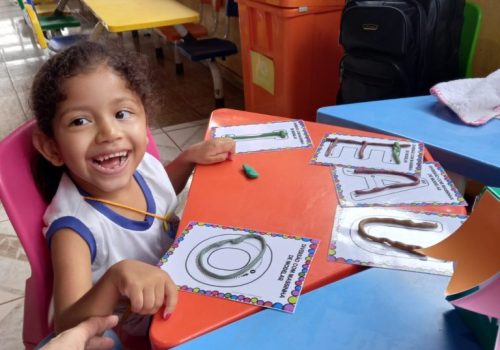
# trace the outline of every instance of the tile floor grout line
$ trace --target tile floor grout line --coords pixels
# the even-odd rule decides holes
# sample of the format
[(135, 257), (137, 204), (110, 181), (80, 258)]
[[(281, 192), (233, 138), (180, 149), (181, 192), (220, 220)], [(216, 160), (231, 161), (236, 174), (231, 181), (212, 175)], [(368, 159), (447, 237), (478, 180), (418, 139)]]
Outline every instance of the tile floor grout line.
[[(170, 126), (160, 127), (165, 133), (187, 129), (197, 126), (202, 126), (200, 125), (207, 124), (208, 126), (208, 118), (204, 118), (196, 121), (188, 122)], [(194, 125), (191, 125), (195, 123), (198, 123)], [(164, 129), (168, 129), (169, 130), (164, 130)], [(179, 126), (178, 127), (178, 128), (175, 127)]]
[(0, 302), (0, 306), (5, 305), (9, 303), (17, 301), (21, 299), (24, 299), (25, 298), (24, 295), (19, 297), (9, 300), (10, 301)]
[(170, 135), (166, 132), (163, 133), (173, 142), (173, 144), (177, 147), (178, 151), (183, 152), (183, 151), (180, 147)]

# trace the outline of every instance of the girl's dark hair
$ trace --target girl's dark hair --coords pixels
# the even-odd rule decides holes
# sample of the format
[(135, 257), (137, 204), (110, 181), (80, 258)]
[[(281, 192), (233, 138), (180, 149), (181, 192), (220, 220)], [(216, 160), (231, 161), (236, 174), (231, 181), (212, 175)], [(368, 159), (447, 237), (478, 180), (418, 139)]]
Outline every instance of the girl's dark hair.
[[(122, 46), (119, 50), (117, 47), (110, 48), (95, 42), (83, 42), (55, 55), (44, 63), (36, 75), (32, 85), (29, 104), (34, 113), (38, 128), (48, 137), (53, 137), (53, 122), (58, 104), (67, 98), (63, 89), (63, 84), (66, 80), (79, 74), (91, 72), (103, 64), (112, 69), (127, 82), (129, 88), (139, 96), (149, 117), (154, 115), (153, 107), (157, 104), (152, 100), (156, 97), (153, 93), (154, 89), (151, 83), (148, 61), (146, 57), (134, 51), (126, 51)], [(65, 167), (55, 167), (41, 155), (38, 151), (32, 163), (32, 171), (35, 181), (45, 200), (49, 203), (55, 194)]]

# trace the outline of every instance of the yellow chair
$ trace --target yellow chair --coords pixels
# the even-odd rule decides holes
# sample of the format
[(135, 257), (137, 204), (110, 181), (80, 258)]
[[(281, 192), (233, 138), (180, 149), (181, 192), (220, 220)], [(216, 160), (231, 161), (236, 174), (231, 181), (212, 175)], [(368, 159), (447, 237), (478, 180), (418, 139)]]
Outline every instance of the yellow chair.
[(25, 10), (27, 15), (28, 23), (32, 30), (34, 37), (39, 45), (41, 49), (48, 49), (54, 52), (59, 52), (73, 45), (82, 40), (85, 40), (86, 36), (77, 34), (75, 35), (59, 36), (55, 36), (49, 39), (46, 38), (43, 31), (37, 16), (32, 6), (28, 4), (25, 4)]
[[(80, 27), (81, 25), (80, 21), (76, 18), (72, 16), (62, 15), (53, 15), (52, 12), (45, 16), (42, 16), (40, 12), (38, 11), (37, 6), (33, 0), (18, 0), (18, 4), (25, 15), (26, 15), (26, 6), (30, 4), (32, 8), (37, 16), (39, 16), (39, 22), (41, 27), (43, 31), (55, 31), (60, 30), (65, 28), (76, 27)], [(47, 11), (49, 7), (44, 7), (45, 11)], [(44, 2), (43, 6), (47, 5)], [(55, 6), (53, 10), (55, 12)]]

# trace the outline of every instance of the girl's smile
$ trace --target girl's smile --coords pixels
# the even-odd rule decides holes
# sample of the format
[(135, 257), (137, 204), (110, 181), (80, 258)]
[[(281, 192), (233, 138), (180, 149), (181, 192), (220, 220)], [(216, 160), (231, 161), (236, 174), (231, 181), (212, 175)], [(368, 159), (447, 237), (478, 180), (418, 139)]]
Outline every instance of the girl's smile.
[(127, 151), (121, 151), (92, 158), (92, 165), (96, 167), (97, 170), (105, 173), (112, 174), (117, 173), (125, 167), (128, 160), (128, 156), (129, 152)]

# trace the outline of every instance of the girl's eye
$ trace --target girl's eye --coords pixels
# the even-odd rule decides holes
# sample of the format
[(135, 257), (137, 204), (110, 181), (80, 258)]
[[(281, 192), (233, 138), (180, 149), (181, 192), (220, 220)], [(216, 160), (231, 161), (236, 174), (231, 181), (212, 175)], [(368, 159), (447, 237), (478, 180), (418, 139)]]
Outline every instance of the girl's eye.
[(84, 125), (89, 123), (89, 120), (83, 117), (78, 117), (80, 118), (76, 118), (71, 121), (70, 125), (75, 126), (79, 126)]
[(131, 116), (131, 112), (124, 110), (120, 110), (122, 111), (117, 112), (115, 116), (117, 120), (118, 119), (125, 119), (130, 117)]

